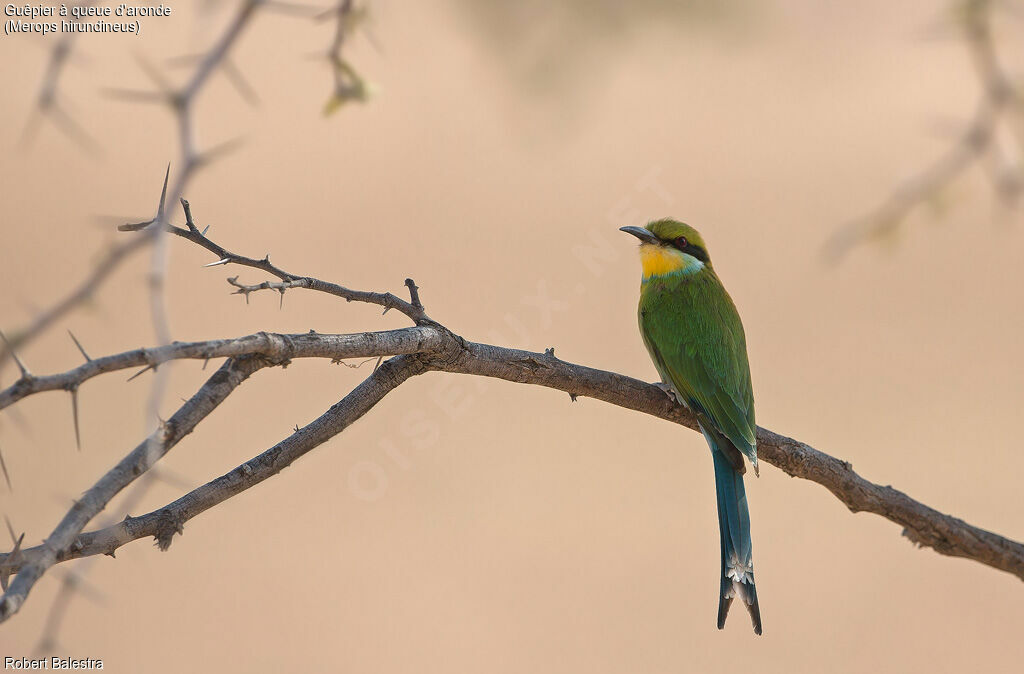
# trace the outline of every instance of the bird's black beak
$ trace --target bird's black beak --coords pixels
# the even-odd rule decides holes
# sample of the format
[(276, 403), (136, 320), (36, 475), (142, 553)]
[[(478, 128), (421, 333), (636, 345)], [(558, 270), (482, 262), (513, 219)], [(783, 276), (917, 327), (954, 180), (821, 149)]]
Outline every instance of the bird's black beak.
[(643, 243), (652, 244), (656, 245), (662, 243), (655, 235), (645, 228), (632, 226), (619, 227), (620, 231), (626, 232), (635, 236)]

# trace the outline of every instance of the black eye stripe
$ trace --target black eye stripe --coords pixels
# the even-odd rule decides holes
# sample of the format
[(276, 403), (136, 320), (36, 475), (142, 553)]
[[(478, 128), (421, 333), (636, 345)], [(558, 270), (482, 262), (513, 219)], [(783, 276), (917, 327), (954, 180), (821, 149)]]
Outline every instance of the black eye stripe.
[(701, 262), (706, 263), (709, 261), (709, 257), (703, 248), (688, 241), (684, 237), (680, 237), (670, 243), (681, 251), (690, 255)]
[(709, 262), (709, 257), (704, 249), (698, 246), (691, 244), (689, 244), (684, 252), (685, 252), (704, 263)]

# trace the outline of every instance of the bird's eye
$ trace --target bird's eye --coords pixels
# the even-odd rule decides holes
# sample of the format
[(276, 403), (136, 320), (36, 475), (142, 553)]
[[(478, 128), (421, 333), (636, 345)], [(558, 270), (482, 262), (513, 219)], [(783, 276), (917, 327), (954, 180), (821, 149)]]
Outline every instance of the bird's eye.
[(679, 236), (674, 241), (675, 245), (680, 249), (684, 249), (688, 246), (688, 242), (685, 237)]

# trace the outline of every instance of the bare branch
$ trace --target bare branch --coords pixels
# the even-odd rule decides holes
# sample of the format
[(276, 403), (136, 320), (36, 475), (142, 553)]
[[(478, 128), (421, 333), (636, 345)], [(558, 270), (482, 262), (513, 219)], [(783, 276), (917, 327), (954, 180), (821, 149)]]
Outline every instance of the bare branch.
[[(802, 442), (758, 428), (758, 454), (761, 459), (791, 475), (822, 484), (854, 512), (871, 512), (904, 526), (904, 535), (919, 545), (930, 547), (942, 554), (971, 559), (1024, 579), (1024, 544), (981, 529), (925, 505), (895, 489), (874, 484), (858, 475), (849, 463), (823, 453)], [(554, 356), (553, 350), (539, 353), (469, 342), (437, 326), (441, 339), (425, 342), (417, 357), (397, 357), (385, 362), (364, 384), (376, 388), (377, 374), (393, 379), (396, 365), (415, 360), (409, 372), (436, 371), (491, 377), (513, 382), (538, 385), (566, 392), (573, 397), (589, 397), (654, 416), (697, 430), (697, 422), (691, 413), (666, 395), (660, 386), (618, 374), (566, 362)], [(79, 537), (83, 547), (62, 551), (56, 561), (109, 552), (136, 538), (151, 536), (166, 541), (186, 520), (274, 474), (293, 460), (324, 440), (318, 429), (314, 444), (302, 437), (311, 427), (306, 427), (259, 457), (155, 512)], [(0, 571), (17, 572), (22, 564), (0, 554)], [(338, 405), (346, 406), (358, 404), (358, 387)], [(348, 424), (336, 426), (333, 421), (325, 427), (338, 433)], [(380, 399), (369, 395), (371, 403)]]
[(431, 326), (419, 326), (388, 331), (333, 335), (313, 333), (283, 334), (263, 332), (232, 339), (222, 339), (197, 342), (177, 342), (161, 347), (135, 350), (91, 360), (73, 369), (54, 375), (24, 377), (0, 392), (0, 409), (6, 408), (25, 397), (45, 391), (71, 390), (97, 375), (143, 366), (148, 370), (172, 360), (251, 356), (259, 356), (279, 364), (295, 358), (326, 358), (335, 360), (431, 351), (439, 347), (445, 338), (445, 330)]
[(14, 360), (20, 371), (23, 378), (31, 377), (31, 375), (27, 368), (18, 356), (13, 345), (9, 342), (6, 336), (0, 331), (0, 340), (6, 348), (6, 350)]
[[(100, 554), (112, 555), (116, 549), (133, 540), (152, 536), (163, 551), (169, 547), (175, 533), (180, 534), (186, 521), (235, 495), (275, 475), (299, 458), (344, 430), (368, 411), (389, 392), (411, 377), (425, 371), (423, 364), (413, 355), (401, 355), (388, 360), (349, 394), (310, 424), (298, 429), (286, 439), (227, 473), (159, 509), (138, 517), (127, 517), (121, 522), (94, 532), (80, 534), (76, 545), (63, 551), (57, 558), (57, 562)], [(0, 554), (0, 572), (20, 572), (24, 562)], [(43, 546), (22, 551), (22, 559), (36, 555)]]
[[(312, 277), (289, 273), (271, 263), (268, 256), (258, 259), (244, 256), (230, 251), (200, 233), (188, 206), (186, 221), (192, 221), (192, 227), (182, 228), (169, 224), (165, 226), (167, 231), (209, 250), (218, 258), (208, 266), (234, 264), (258, 269), (279, 278), (284, 283), (276, 284), (268, 282), (252, 286), (245, 286), (237, 282), (237, 276), (229, 279), (229, 283), (239, 289), (238, 293), (246, 295), (260, 289), (272, 289), (280, 291), (293, 288), (304, 288), (329, 294), (351, 301), (369, 303), (397, 310), (408, 317), (415, 323), (421, 325), (433, 322), (426, 313), (419, 299), (418, 292), (413, 291), (414, 283), (410, 289), (414, 301), (408, 302), (392, 294), (356, 290)], [(137, 223), (118, 226), (119, 231), (136, 231), (146, 229), (151, 223)]]
[(272, 364), (267, 360), (255, 357), (230, 359), (171, 417), (108, 472), (76, 502), (42, 545), (35, 548), (33, 554), (22, 553), (22, 562), (16, 577), (0, 600), (0, 623), (18, 611), (36, 582), (57, 560), (61, 551), (72, 547), (79, 533), (107, 504), (121, 490), (146, 471), (189, 433), (233, 391), (255, 371)]

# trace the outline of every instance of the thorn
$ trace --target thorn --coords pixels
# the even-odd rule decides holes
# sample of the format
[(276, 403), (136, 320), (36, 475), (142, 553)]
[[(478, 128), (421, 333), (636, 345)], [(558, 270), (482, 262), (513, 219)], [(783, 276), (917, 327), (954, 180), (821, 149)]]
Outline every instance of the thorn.
[(110, 557), (116, 559), (116, 550), (111, 550), (108, 552), (104, 553), (105, 555)]
[[(9, 558), (16, 558), (19, 552), (25, 536), (24, 532), (19, 535), (15, 541), (14, 549), (12, 551), (9, 556)], [(12, 536), (13, 538), (13, 531)]]
[[(23, 532), (20, 536), (16, 537), (10, 521), (5, 514), (5, 519), (8, 530), (14, 542), (14, 547), (7, 557), (8, 562), (13, 562), (17, 561), (20, 550), (25, 534)], [(8, 585), (8, 580), (10, 576), (10, 572), (4, 571), (0, 573), (0, 589), (6, 592)]]
[(204, 359), (204, 362), (202, 367), (201, 370), (205, 371), (210, 359), (209, 357), (208, 357)]
[(285, 293), (285, 288), (281, 287), (283, 288), (279, 288), (280, 297), (279, 300), (279, 310), (283, 310), (283, 300)]
[(294, 427), (294, 432), (299, 432), (299, 426), (297, 423)]
[(74, 388), (70, 389), (75, 437), (77, 450), (81, 452), (81, 444), (79, 420), (78, 397), (78, 388), (76, 384)]
[(374, 367), (374, 372), (378, 369), (382, 362), (383, 358), (383, 356), (379, 356), (377, 361)]
[(210, 225), (208, 225), (202, 230), (201, 235), (205, 237), (207, 235), (206, 234), (210, 228)]
[(31, 376), (28, 370), (16, 353), (12, 345), (2, 331), (0, 331), (0, 340), (2, 340), (7, 347), (8, 352), (19, 368), (20, 371), (23, 378), (27, 378)]
[(231, 258), (226, 257), (214, 262), (202, 266), (205, 267), (212, 267), (227, 264), (231, 262)]
[(155, 365), (148, 365), (139, 371), (130, 377), (127, 381), (129, 382), (133, 380), (151, 369), (155, 371), (158, 367)]
[(13, 492), (13, 488), (12, 484), (5, 461), (4, 462), (2, 451), (0, 451), (0, 470), (2, 470), (6, 483), (8, 487), (9, 491)]
[(84, 349), (80, 342), (70, 330), (67, 331), (69, 335), (87, 362), (91, 362), (92, 359), (90, 357)]
[(156, 219), (158, 221), (163, 222), (166, 196), (169, 177), (170, 163), (168, 163), (166, 169), (161, 193), (158, 208)]
[(572, 402), (576, 402), (578, 397), (577, 394), (573, 393), (569, 393), (569, 394), (571, 401)]
[(388, 306), (386, 307), (385, 307), (382, 313), (382, 315), (385, 315), (391, 308), (392, 307)]
[(545, 355), (551, 357), (556, 357), (555, 354), (555, 349), (554, 347), (550, 347), (545, 350)]

